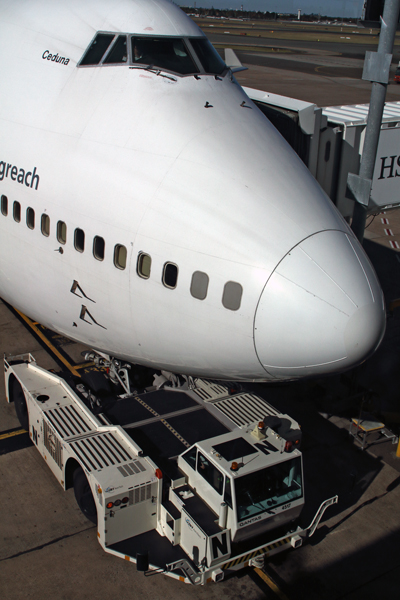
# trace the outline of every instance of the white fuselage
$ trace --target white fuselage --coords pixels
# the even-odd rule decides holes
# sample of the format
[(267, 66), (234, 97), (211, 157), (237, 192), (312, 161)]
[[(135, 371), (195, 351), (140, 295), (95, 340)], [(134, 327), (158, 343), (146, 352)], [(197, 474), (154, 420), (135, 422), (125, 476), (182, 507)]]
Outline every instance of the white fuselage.
[[(0, 219), (0, 297), (51, 329), (117, 358), (179, 373), (240, 380), (289, 379), (344, 370), (361, 362), (377, 347), (384, 333), (385, 314), (381, 289), (367, 257), (342, 218), (294, 152), (250, 100), (227, 69), (218, 78), (213, 74), (184, 75), (134, 66), (131, 49), (124, 64), (78, 66), (97, 31), (104, 32), (197, 39), (204, 35), (177, 7), (165, 0), (78, 1), (0, 0), (1, 81), (0, 98), (0, 193), (3, 198)], [(151, 258), (151, 274), (137, 266), (144, 253)], [(165, 263), (172, 263), (172, 286), (163, 275)], [(200, 271), (200, 293), (192, 290), (192, 277)], [(116, 248), (126, 248), (126, 259), (116, 259)]]

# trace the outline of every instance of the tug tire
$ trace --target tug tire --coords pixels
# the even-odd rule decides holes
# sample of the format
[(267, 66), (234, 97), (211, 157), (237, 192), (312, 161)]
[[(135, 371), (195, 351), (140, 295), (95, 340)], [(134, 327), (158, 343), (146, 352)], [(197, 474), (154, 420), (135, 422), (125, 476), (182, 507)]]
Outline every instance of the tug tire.
[(97, 511), (96, 506), (91, 489), (84, 472), (82, 468), (78, 467), (74, 472), (73, 477), (73, 482), (75, 497), (78, 505), (81, 511), (88, 520), (97, 525)]
[(10, 396), (14, 404), (16, 413), (19, 421), (22, 428), (29, 432), (29, 415), (27, 407), (25, 395), (21, 385), (17, 379), (13, 377), (10, 387)]

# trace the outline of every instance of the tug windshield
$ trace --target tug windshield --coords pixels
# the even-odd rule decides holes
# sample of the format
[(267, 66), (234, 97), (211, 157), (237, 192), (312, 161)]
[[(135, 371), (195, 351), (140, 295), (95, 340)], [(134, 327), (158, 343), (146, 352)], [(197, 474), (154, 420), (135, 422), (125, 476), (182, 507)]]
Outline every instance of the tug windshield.
[(236, 497), (237, 513), (238, 523), (261, 513), (277, 507), (283, 504), (291, 502), (303, 496), (302, 483), (301, 459), (297, 457), (290, 460), (241, 477), (234, 480)]

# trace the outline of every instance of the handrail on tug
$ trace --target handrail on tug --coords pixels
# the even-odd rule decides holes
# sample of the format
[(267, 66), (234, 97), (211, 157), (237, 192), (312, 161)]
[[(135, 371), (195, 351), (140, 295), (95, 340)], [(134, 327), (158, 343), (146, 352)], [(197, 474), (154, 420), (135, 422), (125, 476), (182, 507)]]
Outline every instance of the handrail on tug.
[(312, 522), (304, 531), (308, 533), (308, 537), (311, 537), (314, 533), (326, 509), (330, 506), (338, 503), (338, 495), (324, 501), (320, 506)]

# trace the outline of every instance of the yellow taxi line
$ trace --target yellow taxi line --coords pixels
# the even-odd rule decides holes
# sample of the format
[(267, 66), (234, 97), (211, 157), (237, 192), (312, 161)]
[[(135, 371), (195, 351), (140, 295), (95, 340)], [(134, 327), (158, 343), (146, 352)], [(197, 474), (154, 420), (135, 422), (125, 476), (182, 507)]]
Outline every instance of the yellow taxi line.
[(24, 429), (19, 429), (21, 430), (18, 430), (11, 432), (0, 434), (0, 440), (6, 439), (15, 436), (20, 435), (25, 433), (29, 433)]
[(49, 348), (57, 357), (69, 370), (72, 374), (78, 377), (82, 377), (79, 373), (65, 358), (57, 349), (46, 337), (40, 329), (27, 317), (22, 313), (16, 309), (15, 310), (20, 316), (27, 324), (39, 337)]
[(254, 568), (255, 573), (264, 581), (277, 597), (281, 600), (289, 600), (285, 594), (281, 591), (277, 585), (265, 572), (258, 568)]

